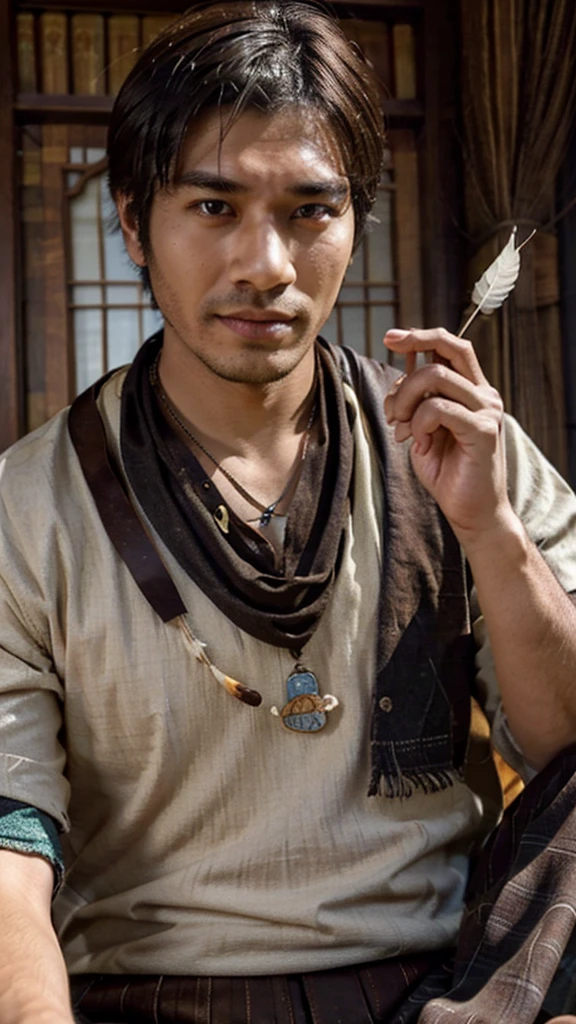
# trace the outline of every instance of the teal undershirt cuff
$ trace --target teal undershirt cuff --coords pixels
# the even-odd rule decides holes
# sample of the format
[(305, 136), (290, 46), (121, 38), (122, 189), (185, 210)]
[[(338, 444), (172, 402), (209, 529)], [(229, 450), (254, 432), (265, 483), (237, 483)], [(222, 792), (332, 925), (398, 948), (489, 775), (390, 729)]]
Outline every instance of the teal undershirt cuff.
[(54, 872), (54, 886), (53, 897), (57, 894), (62, 884), (64, 872), (64, 861), (57, 826), (51, 817), (38, 809), (18, 802), (2, 800), (0, 806), (8, 804), (13, 808), (0, 814), (0, 848), (41, 856), (52, 865)]

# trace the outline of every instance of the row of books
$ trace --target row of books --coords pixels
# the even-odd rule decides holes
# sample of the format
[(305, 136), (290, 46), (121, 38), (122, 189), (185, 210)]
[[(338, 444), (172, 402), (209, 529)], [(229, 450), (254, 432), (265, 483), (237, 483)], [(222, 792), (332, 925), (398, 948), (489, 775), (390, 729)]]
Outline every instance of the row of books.
[[(72, 14), (49, 12), (36, 15), (30, 11), (17, 14), (18, 66), (18, 88), (21, 93), (65, 94), (71, 92), (81, 95), (115, 95), (135, 62), (138, 55), (176, 15), (104, 15), (88, 13)], [(417, 95), (416, 50), (414, 27), (410, 24), (393, 24), (347, 20), (343, 22), (343, 29), (363, 50), (374, 65), (385, 94), (400, 99), (414, 99)]]
[(404, 100), (417, 99), (418, 91), (416, 47), (416, 34), (413, 24), (396, 23), (391, 26), (382, 21), (363, 21), (350, 19), (341, 22), (342, 26), (347, 35), (358, 44), (374, 67), (383, 89), (384, 95)]
[(38, 15), (28, 11), (17, 14), (18, 78), (18, 92), (31, 93), (96, 95), (115, 95), (134, 64), (139, 54), (176, 15), (154, 15), (148, 16), (126, 15), (72, 14), (49, 12)]

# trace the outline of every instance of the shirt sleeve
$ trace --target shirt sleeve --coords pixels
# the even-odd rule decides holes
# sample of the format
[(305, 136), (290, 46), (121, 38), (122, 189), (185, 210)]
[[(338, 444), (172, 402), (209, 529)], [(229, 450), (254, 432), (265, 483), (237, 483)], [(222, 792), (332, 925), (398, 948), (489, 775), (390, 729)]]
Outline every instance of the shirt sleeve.
[(0, 462), (0, 796), (27, 804), (50, 816), (63, 831), (68, 829), (69, 784), (64, 774), (66, 756), (60, 740), (63, 723), (64, 686), (54, 666), (53, 637), (63, 613), (62, 585), (57, 581), (60, 575), (57, 524), (43, 479), (41, 462), (26, 460), (29, 443)]
[(50, 863), (54, 871), (54, 886), (53, 895), (56, 896), (61, 886), (64, 872), (63, 856), (57, 827), (52, 818), (35, 808), (20, 802), (0, 797), (0, 849), (4, 849), (42, 857)]
[[(565, 591), (572, 594), (576, 593), (576, 496), (565, 481), (546, 459), (513, 418), (505, 416), (505, 435), (509, 497), (513, 507), (524, 525), (525, 529)], [(495, 747), (505, 760), (528, 782), (536, 773), (526, 762), (510, 731), (502, 705), (491, 646), (475, 590), (472, 591), (472, 608), (473, 630), (477, 648), (476, 665), (477, 688), (492, 729), (492, 740)]]
[(58, 738), (62, 727), (62, 685), (55, 672), (48, 653), (43, 650), (4, 580), (0, 579), (0, 795), (36, 807), (56, 820), (63, 829), (67, 829), (68, 784), (63, 774), (65, 755)]

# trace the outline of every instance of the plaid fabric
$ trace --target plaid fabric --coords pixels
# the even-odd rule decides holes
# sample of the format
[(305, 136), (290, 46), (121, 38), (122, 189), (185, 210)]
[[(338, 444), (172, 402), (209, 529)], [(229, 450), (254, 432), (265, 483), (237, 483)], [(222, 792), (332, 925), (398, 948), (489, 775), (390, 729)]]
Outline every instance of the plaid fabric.
[(391, 1024), (540, 1024), (561, 1013), (576, 1013), (576, 745), (567, 750), (538, 775), (508, 809), (501, 824), (485, 847), (471, 876), (453, 971), (448, 968), (433, 971), (408, 999)]

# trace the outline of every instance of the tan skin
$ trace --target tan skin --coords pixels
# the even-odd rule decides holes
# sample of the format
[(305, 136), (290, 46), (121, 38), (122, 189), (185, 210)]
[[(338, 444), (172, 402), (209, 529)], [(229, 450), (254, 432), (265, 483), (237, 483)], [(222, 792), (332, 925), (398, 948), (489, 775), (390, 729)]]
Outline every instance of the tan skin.
[[(124, 197), (119, 197), (119, 211), (128, 250), (135, 263), (148, 264), (157, 300), (167, 320), (160, 370), (162, 383), (174, 406), (215, 455), (266, 504), (277, 496), (293, 469), (312, 399), (314, 372), (313, 343), (335, 301), (352, 252), (354, 225), (345, 176), (334, 140), (318, 118), (294, 111), (273, 120), (246, 112), (218, 150), (218, 120), (207, 116), (187, 142), (181, 171), (198, 171), (236, 183), (233, 192), (194, 183), (156, 196), (152, 207), (151, 250), (144, 254)], [(384, 342), (396, 353), (428, 352), (445, 360), (414, 371), (385, 400), (399, 443), (411, 439), (414, 470), (446, 514), (470, 560), (490, 634), (504, 702), (514, 734), (535, 766), (541, 766), (576, 737), (574, 666), (576, 662), (576, 612), (527, 538), (506, 497), (501, 400), (483, 376), (470, 344), (439, 330), (389, 333)], [(50, 921), (52, 869), (40, 858), (0, 850), (0, 903), (4, 909), (0, 937), (0, 1019), (6, 1024), (72, 1024), (64, 965)], [(261, 317), (270, 310), (289, 319), (263, 324)], [(576, 1016), (557, 1017), (551, 1024), (576, 1024)], [(318, 182), (326, 183), (326, 194), (318, 193)]]
[(52, 867), (42, 858), (0, 849), (0, 901), (2, 908), (2, 928), (0, 932), (0, 1021), (4, 1024), (74, 1024), (70, 1004), (67, 972), (51, 921), (51, 903), (54, 880)]
[[(118, 207), (130, 258), (140, 266), (147, 262), (156, 299), (167, 321), (159, 372), (162, 386), (185, 423), (222, 465), (265, 505), (278, 498), (298, 461), (302, 436), (310, 416), (315, 368), (313, 342), (333, 307), (353, 251), (354, 219), (348, 184), (336, 145), (318, 117), (299, 109), (268, 118), (254, 112), (243, 113), (220, 146), (221, 116), (211, 112), (200, 121), (184, 147), (175, 189), (155, 197), (150, 224), (151, 252), (143, 253), (136, 227), (121, 197)], [(198, 449), (194, 450), (225, 497), (243, 519), (257, 515)]]

